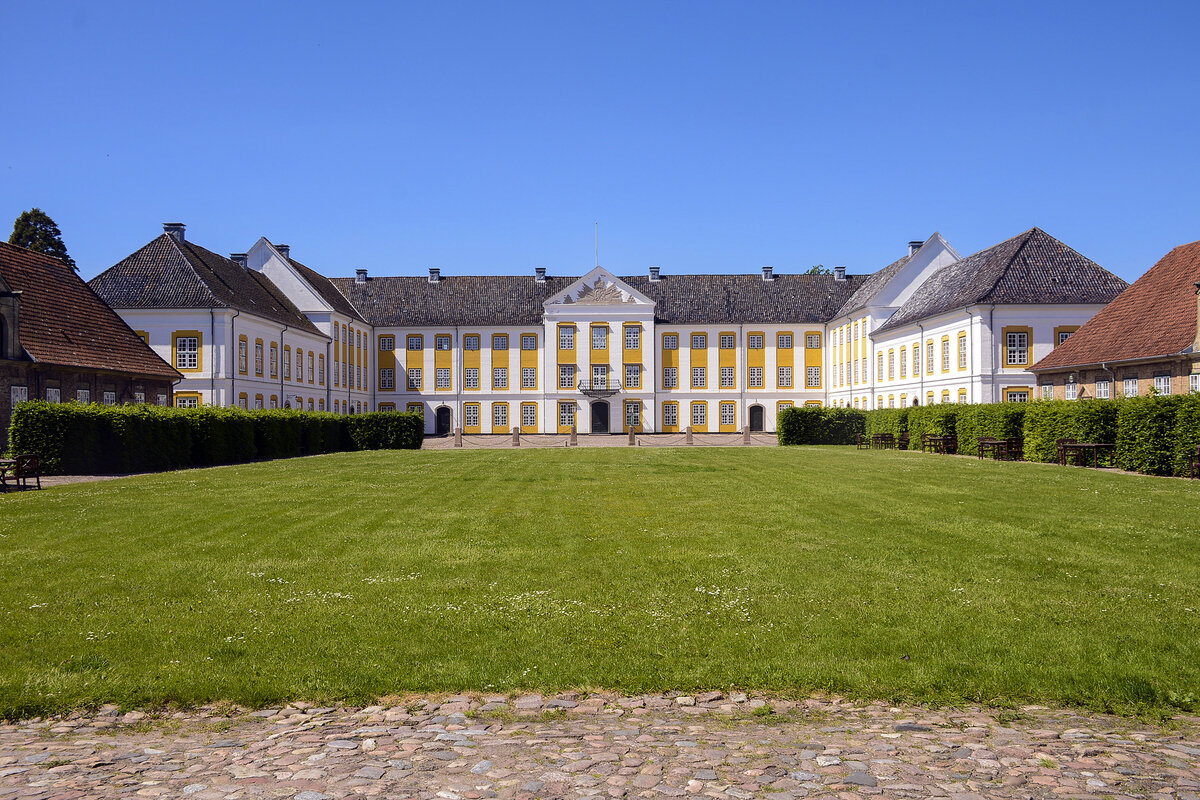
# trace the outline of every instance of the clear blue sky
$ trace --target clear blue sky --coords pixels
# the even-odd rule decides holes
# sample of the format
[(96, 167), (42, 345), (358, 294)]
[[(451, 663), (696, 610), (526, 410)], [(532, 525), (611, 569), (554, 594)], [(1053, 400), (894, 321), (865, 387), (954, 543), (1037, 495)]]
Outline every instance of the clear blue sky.
[(549, 3), (4, 3), (0, 73), (6, 77), (6, 112), (0, 128), (0, 226), (36, 205), (56, 219), (84, 277), (95, 275), (161, 232), (161, 221), (184, 221), (190, 238), (220, 253), (244, 250), (260, 236), (291, 244), (294, 257), (330, 275), (417, 273), (438, 265), (445, 273), (580, 273), (592, 266), (593, 223), (600, 222), (600, 262), (616, 272), (741, 272), (770, 264), (783, 273), (821, 264), (867, 273), (902, 255), (906, 242), (940, 230), (964, 256), (1036, 225), (1132, 281), (1174, 245), (1200, 239), (1200, 3), (1196, 2), (956, 2)]

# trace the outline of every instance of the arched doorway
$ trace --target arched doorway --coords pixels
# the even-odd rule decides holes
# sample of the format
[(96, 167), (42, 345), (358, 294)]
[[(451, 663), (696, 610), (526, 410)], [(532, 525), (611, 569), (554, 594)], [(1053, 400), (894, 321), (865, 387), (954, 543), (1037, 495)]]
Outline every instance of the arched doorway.
[(451, 425), (452, 417), (450, 407), (442, 406), (436, 410), (435, 419), (435, 434), (441, 436), (448, 435), (451, 431)]
[(765, 416), (764, 408), (760, 405), (752, 405), (749, 410), (749, 423), (751, 432), (762, 432), (765, 428), (764, 420)]
[(595, 401), (591, 403), (591, 433), (600, 434), (606, 434), (610, 432), (609, 423), (609, 403), (605, 401)]

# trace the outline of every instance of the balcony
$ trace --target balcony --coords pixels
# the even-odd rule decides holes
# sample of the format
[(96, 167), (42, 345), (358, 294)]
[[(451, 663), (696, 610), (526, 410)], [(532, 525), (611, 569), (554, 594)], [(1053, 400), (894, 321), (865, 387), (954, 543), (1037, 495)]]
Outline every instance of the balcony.
[(581, 379), (578, 383), (577, 389), (583, 394), (590, 397), (608, 397), (614, 395), (622, 389), (620, 381), (609, 378), (604, 379), (586, 380)]

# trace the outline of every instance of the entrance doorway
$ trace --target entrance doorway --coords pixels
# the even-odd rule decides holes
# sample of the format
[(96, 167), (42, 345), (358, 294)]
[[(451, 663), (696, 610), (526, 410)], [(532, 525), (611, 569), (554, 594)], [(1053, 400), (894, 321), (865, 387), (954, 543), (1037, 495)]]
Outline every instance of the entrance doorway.
[(441, 436), (448, 435), (451, 431), (451, 408), (443, 406), (436, 409), (435, 422), (435, 434)]
[(762, 406), (758, 405), (750, 406), (749, 413), (749, 423), (751, 432), (760, 432), (764, 431), (764, 410)]
[(604, 401), (596, 401), (591, 404), (591, 433), (602, 434), (606, 434), (610, 432), (609, 423), (609, 404)]

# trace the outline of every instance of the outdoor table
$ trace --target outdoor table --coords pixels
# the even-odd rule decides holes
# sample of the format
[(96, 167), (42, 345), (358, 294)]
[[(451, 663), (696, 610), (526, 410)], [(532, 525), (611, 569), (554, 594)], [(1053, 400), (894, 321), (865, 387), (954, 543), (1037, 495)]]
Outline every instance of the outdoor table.
[(877, 449), (892, 449), (894, 446), (894, 436), (889, 433), (881, 433), (872, 435), (872, 440), (873, 446)]
[(1112, 466), (1115, 454), (1115, 445), (1111, 443), (1064, 443), (1060, 450), (1060, 465), (1065, 466), (1071, 455), (1075, 456), (1075, 466), (1087, 467), (1090, 453), (1091, 466), (1099, 468), (1101, 455), (1105, 456), (1108, 466)]
[(994, 459), (1001, 458), (1001, 450), (1006, 444), (1004, 441), (990, 437), (980, 437), (978, 440), (978, 458), (992, 457)]

